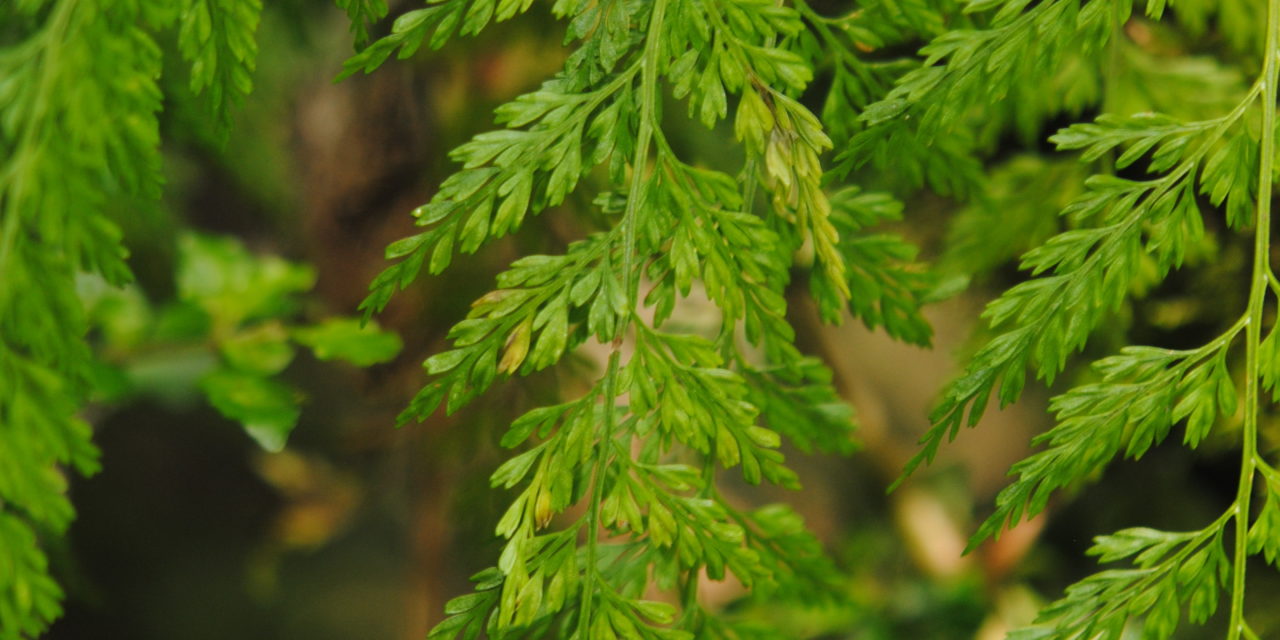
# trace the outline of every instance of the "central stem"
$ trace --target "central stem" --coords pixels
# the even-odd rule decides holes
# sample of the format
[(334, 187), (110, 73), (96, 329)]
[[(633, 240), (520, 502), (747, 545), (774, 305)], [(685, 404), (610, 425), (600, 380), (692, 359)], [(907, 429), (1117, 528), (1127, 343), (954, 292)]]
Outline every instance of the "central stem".
[(1231, 604), (1228, 640), (1237, 640), (1245, 633), (1244, 605), (1251, 503), (1256, 466), (1258, 430), (1261, 326), (1270, 273), (1270, 225), (1277, 102), (1277, 82), (1280, 71), (1280, 0), (1269, 0), (1264, 68), (1262, 82), (1262, 125), (1254, 258), (1248, 312), (1244, 418), (1242, 430), (1242, 458), (1236, 504)]
[(657, 104), (661, 96), (658, 90), (658, 73), (661, 60), (662, 28), (667, 0), (655, 0), (649, 22), (641, 64), (640, 109), (627, 203), (619, 224), (622, 228), (623, 244), (621, 257), (627, 308), (619, 321), (605, 376), (603, 428), (599, 440), (587, 526), (586, 570), (580, 612), (575, 637), (579, 640), (589, 640), (598, 578), (596, 564), (598, 556), (601, 502), (604, 498), (603, 484), (615, 433), (617, 402), (621, 392), (616, 384), (620, 374), (621, 344), (627, 328), (634, 317), (634, 309), (638, 295), (638, 279), (634, 273), (637, 218), (642, 200)]

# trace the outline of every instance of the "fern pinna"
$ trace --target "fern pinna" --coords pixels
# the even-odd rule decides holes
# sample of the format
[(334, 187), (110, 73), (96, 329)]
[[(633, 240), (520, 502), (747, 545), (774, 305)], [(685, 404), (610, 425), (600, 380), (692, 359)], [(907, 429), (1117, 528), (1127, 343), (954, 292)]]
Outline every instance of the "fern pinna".
[[(1270, 220), (1274, 173), (1277, 77), (1280, 52), (1280, 2), (1150, 0), (1140, 12), (1127, 0), (974, 0), (966, 8), (979, 16), (979, 28), (947, 33), (925, 48), (926, 65), (907, 74), (886, 99), (868, 108), (848, 162), (899, 161), (885, 150), (898, 138), (913, 140), (903, 161), (922, 165), (956, 148), (928, 149), (934, 141), (959, 138), (962, 157), (980, 150), (984, 125), (972, 122), (975, 110), (1002, 121), (1034, 123), (1045, 106), (1018, 100), (1028, 87), (1067, 86), (1090, 98), (1075, 105), (1058, 98), (1058, 112), (1098, 103), (1104, 112), (1092, 122), (1068, 126), (1048, 139), (1061, 150), (1081, 150), (1081, 159), (1101, 167), (1062, 211), (1066, 229), (1024, 254), (1021, 264), (1033, 277), (1012, 287), (985, 309), (994, 337), (973, 355), (966, 369), (945, 391), (919, 453), (906, 471), (932, 458), (941, 443), (980, 418), (992, 393), (1004, 406), (1019, 398), (1028, 370), (1050, 384), (1103, 321), (1134, 294), (1149, 288), (1175, 269), (1205, 263), (1216, 249), (1212, 229), (1253, 235), (1253, 261), (1247, 277), (1248, 301), (1237, 318), (1206, 344), (1185, 350), (1132, 345), (1093, 364), (1094, 376), (1051, 401), (1058, 424), (1036, 440), (1044, 448), (1012, 467), (1016, 479), (998, 495), (995, 510), (972, 539), (974, 545), (1043, 510), (1053, 492), (1092, 477), (1119, 455), (1138, 458), (1182, 424), (1182, 444), (1195, 449), (1214, 431), (1231, 430), (1241, 450), (1238, 493), (1220, 516), (1194, 532), (1131, 528), (1097, 538), (1089, 552), (1102, 562), (1127, 561), (1132, 568), (1103, 570), (1068, 588), (1064, 597), (1046, 607), (1032, 626), (1012, 633), (1012, 638), (1118, 638), (1134, 629), (1146, 638), (1170, 638), (1183, 617), (1202, 624), (1218, 609), (1221, 591), (1228, 592), (1227, 639), (1260, 637), (1244, 620), (1247, 557), (1260, 553), (1273, 565), (1280, 553), (1280, 473), (1259, 446), (1260, 391), (1277, 388), (1277, 342), (1267, 299), (1280, 291), (1270, 264)], [(1226, 103), (1217, 113), (1196, 117), (1195, 106), (1162, 101), (1159, 92), (1142, 92), (1151, 72), (1142, 67), (1125, 28), (1166, 24), (1186, 34), (1202, 33), (1207, 18), (1233, 27), (1226, 48), (1261, 61), (1252, 84), (1223, 82), (1214, 95)], [(1203, 62), (1208, 75), (1229, 76), (1212, 62)]]
[[(443, 405), (451, 413), (486, 390), (498, 377), (544, 370), (584, 343), (596, 340), (610, 351), (602, 373), (585, 395), (531, 410), (512, 424), (501, 444), (524, 449), (492, 473), (493, 487), (519, 490), (496, 529), (507, 542), (494, 567), (475, 575), (476, 592), (453, 599), (431, 637), (688, 638), (756, 636), (773, 632), (707, 614), (698, 597), (700, 575), (719, 581), (730, 573), (757, 595), (811, 604), (834, 598), (836, 571), (795, 513), (780, 505), (745, 511), (730, 504), (716, 482), (715, 465), (740, 468), (745, 481), (797, 485), (778, 450), (783, 435), (804, 446), (848, 449), (851, 415), (833, 392), (827, 367), (796, 349), (784, 298), (797, 252), (813, 256), (809, 282), (825, 317), (836, 319), (849, 306), (869, 324), (913, 342), (928, 342), (929, 329), (916, 311), (929, 280), (911, 264), (915, 250), (894, 236), (862, 230), (902, 211), (893, 198), (849, 188), (829, 194), (823, 182), (822, 157), (833, 145), (818, 118), (800, 101), (825, 38), (844, 49), (829, 109), (881, 96), (903, 63), (862, 62), (835, 24), (861, 28), (862, 15), (828, 19), (801, 3), (789, 7), (769, 0), (655, 0), (651, 2), (559, 0), (551, 11), (568, 23), (565, 41), (576, 44), (558, 75), (496, 111), (501, 130), (479, 134), (451, 154), (462, 166), (415, 215), (423, 231), (390, 245), (386, 257), (399, 260), (376, 279), (363, 308), (374, 314), (423, 270), (440, 274), (459, 252), (469, 253), (518, 228), (529, 215), (560, 205), (579, 184), (608, 185), (594, 200), (608, 227), (571, 243), (564, 254), (518, 258), (449, 334), (453, 347), (425, 361), (430, 379), (401, 419), (424, 419)], [(390, 34), (364, 48), (348, 62), (346, 72), (371, 71), (392, 54), (410, 55), (424, 43), (438, 48), (456, 33), (469, 34), (530, 9), (529, 0), (439, 0), (397, 17)], [(746, 154), (745, 166), (738, 178), (679, 156), (663, 125), (666, 92), (686, 104), (689, 116), (709, 127), (732, 115), (734, 135)], [(718, 329), (703, 334), (667, 329), (672, 312), (696, 288), (719, 308)], [(880, 12), (870, 19), (890, 41), (917, 32)], [(922, 4), (910, 12), (940, 26), (935, 10)], [(757, 192), (768, 202), (763, 213), (753, 211)], [(655, 588), (671, 597), (651, 600)]]

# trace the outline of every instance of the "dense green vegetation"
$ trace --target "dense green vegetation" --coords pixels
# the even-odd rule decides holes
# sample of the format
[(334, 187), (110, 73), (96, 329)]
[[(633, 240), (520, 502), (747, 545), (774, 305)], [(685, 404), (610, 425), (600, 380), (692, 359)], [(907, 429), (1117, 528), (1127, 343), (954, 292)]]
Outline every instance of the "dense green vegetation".
[[(40, 637), (63, 612), (64, 538), (75, 515), (67, 482), (101, 469), (93, 430), (104, 413), (152, 402), (204, 403), (278, 456), (304, 413), (308, 374), (334, 358), (419, 387), (398, 422), (428, 421), (468, 435), (488, 478), (476, 531), (496, 532), (500, 546), (471, 543), (473, 592), (451, 594), (429, 638), (579, 638), (970, 637), (1010, 630), (1010, 638), (1271, 637), (1280, 623), (1264, 606), (1280, 551), (1280, 476), (1272, 401), (1280, 401), (1279, 281), (1269, 259), (1280, 54), (1280, 0), (860, 0), (844, 3), (744, 0), (432, 0), (420, 6), (339, 0), (355, 50), (343, 64), (324, 52), (331, 7), (299, 1), (265, 9), (258, 0), (17, 0), (0, 9), (0, 640)], [(908, 345), (929, 346), (928, 304), (1002, 289), (931, 415), (931, 425), (895, 485), (963, 487), (945, 474), (913, 480), (963, 428), (1021, 399), (1031, 376), (1050, 392), (1053, 421), (974, 527), (969, 549), (985, 549), (1059, 502), (1089, 504), (1089, 484), (1111, 487), (1102, 504), (1147, 504), (1150, 521), (1086, 519), (1076, 533), (1095, 538), (1087, 554), (1122, 568), (1020, 574), (1016, 591), (987, 551), (985, 568), (902, 579), (912, 526), (891, 530), (876, 480), (858, 480), (844, 502), (865, 508), (865, 523), (819, 538), (803, 522), (803, 497), (752, 485), (799, 489), (798, 456), (853, 453), (860, 436), (828, 355), (850, 350), (818, 326), (852, 319)], [(206, 211), (191, 171), (219, 171), (269, 209), (345, 207), (341, 195), (397, 216), (399, 173), (442, 169), (401, 159), (411, 139), (395, 134), (335, 143), (337, 168), (297, 188), (263, 131), (289, 129), (305, 145), (359, 119), (414, 118), (412, 91), (381, 98), (371, 78), (404, 72), (402, 59), (451, 60), (471, 75), (455, 113), (496, 102), (496, 128), (476, 116), (447, 122), (447, 83), (431, 84), (451, 165), (432, 180), (409, 233), (363, 231), (365, 211), (322, 219), (282, 214), (274, 235), (308, 239), (265, 242)], [(1106, 485), (1124, 458), (1142, 459), (1153, 478), (1199, 463), (1227, 469), (1228, 495), (1200, 497), (1195, 479)], [(352, 249), (389, 238), (385, 267), (361, 303), (334, 291), (369, 270)], [(347, 103), (293, 79), (306, 68), (360, 87)], [(1050, 601), (1006, 611), (1001, 597), (1035, 587)], [(848, 464), (902, 465), (868, 436), (868, 452)], [(320, 266), (264, 254), (262, 244), (291, 247)], [(260, 464), (280, 488), (289, 466), (288, 457)], [(271, 111), (297, 90), (296, 124)], [(425, 379), (403, 363), (425, 353)]]

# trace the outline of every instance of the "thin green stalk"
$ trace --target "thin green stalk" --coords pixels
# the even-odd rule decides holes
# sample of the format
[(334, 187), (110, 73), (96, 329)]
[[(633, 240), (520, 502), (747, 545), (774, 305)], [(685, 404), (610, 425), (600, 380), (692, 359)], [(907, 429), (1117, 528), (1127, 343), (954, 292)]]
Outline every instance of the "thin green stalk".
[(1269, 282), (1270, 222), (1277, 103), (1277, 82), (1280, 78), (1280, 0), (1268, 0), (1267, 39), (1263, 77), (1261, 150), (1254, 257), (1248, 313), (1245, 391), (1245, 409), (1242, 432), (1242, 459), (1238, 490), (1235, 501), (1236, 519), (1232, 579), (1232, 596), (1228, 634), (1228, 640), (1238, 640), (1245, 631), (1244, 603), (1248, 549), (1247, 544), (1254, 476), (1256, 472), (1259, 402), (1261, 326)]
[(576, 637), (580, 639), (588, 638), (588, 628), (591, 618), (598, 575), (596, 568), (600, 523), (601, 488), (610, 455), (609, 444), (612, 440), (615, 420), (614, 405), (617, 396), (616, 381), (618, 374), (620, 351), (616, 349), (611, 354), (605, 374), (604, 406), (604, 424), (600, 442), (599, 453), (593, 474), (592, 495), (587, 524), (586, 573), (583, 589), (582, 602), (577, 628)]
[[(1123, 63), (1122, 46), (1122, 41), (1125, 36), (1124, 30), (1125, 12), (1121, 3), (1113, 3), (1111, 40), (1108, 44), (1108, 62), (1103, 74), (1102, 113), (1108, 114), (1117, 112), (1114, 98), (1119, 81), (1120, 70)], [(1115, 158), (1118, 153), (1114, 150), (1101, 157), (1100, 162), (1107, 173), (1115, 173)]]
[(586, 573), (576, 637), (585, 640), (588, 636), (598, 577), (596, 567), (599, 543), (601, 492), (616, 420), (615, 410), (620, 393), (617, 388), (623, 336), (634, 315), (633, 311), (638, 292), (638, 280), (635, 276), (636, 223), (646, 176), (656, 110), (656, 101), (661, 98), (657, 85), (661, 50), (661, 35), (667, 0), (655, 0), (651, 15), (641, 64), (640, 113), (628, 200), (620, 224), (623, 235), (622, 262), (627, 303), (631, 307), (620, 321), (605, 376), (604, 405), (604, 423), (600, 439), (600, 452), (593, 474), (591, 503), (587, 522)]
[[(658, 68), (660, 61), (662, 39), (661, 35), (667, 0), (655, 0), (651, 15), (642, 63), (640, 94), (640, 116), (628, 198), (623, 218), (620, 223), (623, 227), (624, 238), (623, 259), (625, 285), (629, 303), (634, 304), (637, 294), (638, 281), (634, 273), (636, 230), (636, 218), (646, 177), (657, 103), (661, 96), (658, 90)], [(620, 337), (630, 319), (630, 314), (623, 319), (619, 331)]]

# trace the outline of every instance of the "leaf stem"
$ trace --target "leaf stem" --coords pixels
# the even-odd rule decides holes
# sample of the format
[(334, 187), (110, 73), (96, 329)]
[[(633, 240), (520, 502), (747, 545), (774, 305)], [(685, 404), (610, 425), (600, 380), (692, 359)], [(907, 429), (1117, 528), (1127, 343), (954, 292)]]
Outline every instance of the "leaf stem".
[(616, 381), (618, 375), (620, 352), (615, 349), (610, 356), (605, 376), (603, 431), (601, 435), (598, 453), (592, 481), (592, 498), (588, 514), (585, 578), (583, 588), (581, 608), (575, 637), (581, 640), (589, 638), (589, 628), (595, 596), (596, 581), (598, 577), (596, 565), (597, 560), (600, 523), (600, 506), (603, 499), (602, 483), (609, 458), (615, 420), (615, 404), (617, 396)]
[(623, 236), (622, 258), (624, 285), (628, 309), (620, 321), (605, 377), (604, 404), (604, 421), (592, 484), (592, 496), (588, 519), (585, 578), (582, 595), (582, 603), (575, 635), (579, 640), (586, 640), (589, 636), (598, 572), (596, 567), (599, 543), (600, 515), (605, 471), (608, 464), (616, 419), (615, 414), (619, 392), (617, 386), (621, 355), (621, 343), (627, 327), (634, 318), (634, 309), (638, 294), (638, 279), (634, 273), (637, 218), (642, 200), (651, 143), (653, 136), (657, 103), (661, 96), (657, 88), (662, 41), (662, 29), (667, 0), (654, 0), (641, 62), (640, 111), (630, 185), (625, 209), (620, 224)]
[[(1111, 32), (1111, 37), (1107, 49), (1108, 62), (1103, 74), (1103, 91), (1101, 108), (1104, 114), (1116, 113), (1115, 103), (1116, 88), (1119, 83), (1120, 68), (1123, 63), (1122, 48), (1122, 40), (1125, 36), (1124, 31), (1124, 23), (1127, 17), (1121, 3), (1113, 3)], [(1100, 161), (1107, 173), (1114, 174), (1116, 169), (1115, 164), (1117, 153), (1114, 149), (1102, 157)]]
[(1277, 102), (1277, 83), (1280, 75), (1280, 0), (1268, 0), (1267, 34), (1262, 82), (1262, 125), (1255, 245), (1248, 313), (1245, 391), (1245, 409), (1242, 431), (1242, 458), (1238, 490), (1235, 501), (1235, 540), (1232, 573), (1232, 597), (1227, 640), (1238, 640), (1245, 633), (1244, 604), (1248, 550), (1247, 544), (1254, 476), (1256, 471), (1258, 428), (1261, 336), (1264, 306), (1269, 284), (1270, 225)]
[[(628, 198), (622, 221), (624, 239), (623, 258), (625, 285), (629, 303), (634, 304), (637, 294), (638, 280), (634, 273), (637, 213), (642, 199), (642, 192), (646, 176), (646, 170), (655, 121), (656, 103), (661, 97), (657, 87), (662, 41), (662, 28), (666, 7), (666, 0), (655, 0), (653, 7), (641, 66), (640, 111), (634, 158), (632, 164), (631, 184), (628, 190)], [(624, 318), (619, 331), (620, 336), (630, 317)]]

